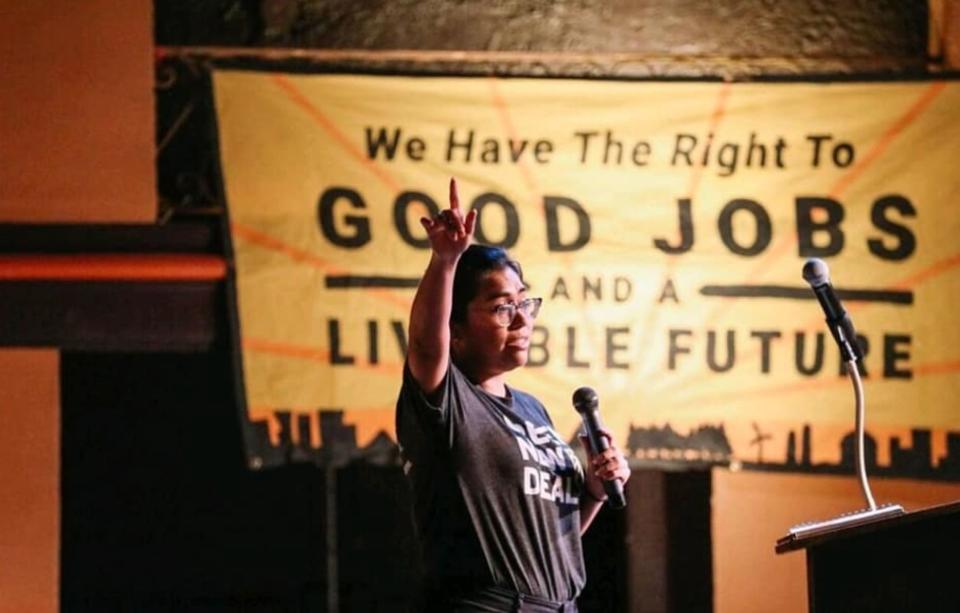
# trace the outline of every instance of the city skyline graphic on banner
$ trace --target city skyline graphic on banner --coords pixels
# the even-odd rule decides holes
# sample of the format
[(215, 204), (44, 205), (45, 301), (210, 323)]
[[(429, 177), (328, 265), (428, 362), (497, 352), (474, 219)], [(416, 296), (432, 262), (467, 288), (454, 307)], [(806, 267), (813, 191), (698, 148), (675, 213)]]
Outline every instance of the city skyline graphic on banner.
[[(849, 430), (837, 443), (839, 462), (827, 462), (814, 460), (812, 426), (806, 423), (788, 431), (785, 449), (764, 454), (763, 444), (771, 438), (754, 422), (756, 435), (749, 445), (750, 449), (735, 453), (727, 439), (723, 426), (701, 425), (684, 434), (677, 432), (669, 423), (659, 427), (631, 427), (622, 448), (631, 465), (637, 468), (676, 467), (703, 468), (715, 465), (738, 469), (834, 475), (854, 475), (855, 433)], [(364, 444), (358, 441), (356, 426), (345, 422), (343, 410), (319, 410), (312, 414), (276, 411), (270, 419), (255, 420), (250, 423), (255, 448), (250, 450), (256, 468), (300, 462), (324, 465), (327, 461), (339, 466), (358, 461), (387, 465), (399, 463), (399, 451), (393, 437), (383, 429)], [(943, 438), (944, 454), (938, 456), (933, 445), (934, 434), (930, 429), (914, 428), (909, 431), (909, 442), (899, 435), (879, 442), (867, 429), (864, 444), (865, 465), (872, 476), (954, 481), (960, 481), (960, 430), (936, 433)], [(887, 444), (888, 462), (878, 462), (878, 451), (883, 443)], [(579, 445), (579, 428), (568, 437), (568, 443), (577, 450)]]

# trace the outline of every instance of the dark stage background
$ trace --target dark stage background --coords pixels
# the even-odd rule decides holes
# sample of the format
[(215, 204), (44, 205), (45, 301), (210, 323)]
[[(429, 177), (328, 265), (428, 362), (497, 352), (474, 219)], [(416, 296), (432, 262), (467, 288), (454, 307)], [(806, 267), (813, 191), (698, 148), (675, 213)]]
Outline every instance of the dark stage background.
[[(63, 353), (62, 358), (63, 436), (62, 445), (62, 606), (69, 611), (129, 610), (134, 611), (324, 611), (326, 599), (325, 472), (308, 463), (254, 473), (245, 467), (233, 399), (228, 355), (222, 352), (150, 354)], [(418, 552), (410, 518), (410, 496), (400, 468), (353, 464), (337, 472), (337, 554), (341, 611), (407, 611), (414, 601), (418, 582)], [(585, 546), (592, 581), (582, 600), (584, 611), (611, 611), (625, 608), (624, 514), (604, 511), (590, 531)]]

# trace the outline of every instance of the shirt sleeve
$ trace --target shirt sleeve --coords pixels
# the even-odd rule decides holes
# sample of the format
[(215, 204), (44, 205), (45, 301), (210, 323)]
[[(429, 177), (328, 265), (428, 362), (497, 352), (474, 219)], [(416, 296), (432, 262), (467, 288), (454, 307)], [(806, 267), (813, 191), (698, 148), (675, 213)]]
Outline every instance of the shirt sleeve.
[(435, 395), (427, 396), (413, 376), (407, 364), (404, 365), (403, 383), (399, 395), (397, 410), (397, 437), (402, 449), (410, 457), (433, 453), (441, 449), (448, 449), (453, 447), (462, 418), (462, 406), (467, 388), (470, 384), (451, 361)]
[(437, 391), (432, 400), (422, 389), (410, 370), (409, 365), (405, 361), (403, 371), (403, 381), (400, 394), (401, 402), (411, 410), (422, 425), (432, 424), (437, 425), (443, 424), (449, 419), (450, 407), (454, 397), (455, 367), (450, 363)]

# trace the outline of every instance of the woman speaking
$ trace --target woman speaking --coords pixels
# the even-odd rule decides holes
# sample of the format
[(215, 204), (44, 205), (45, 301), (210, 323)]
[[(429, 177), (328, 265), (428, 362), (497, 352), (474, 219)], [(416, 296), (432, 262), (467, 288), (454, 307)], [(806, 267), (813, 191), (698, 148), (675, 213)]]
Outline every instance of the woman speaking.
[(424, 610), (434, 612), (576, 611), (575, 599), (586, 582), (580, 538), (606, 499), (602, 481), (629, 478), (627, 462), (615, 445), (591, 457), (584, 472), (576, 455), (555, 431), (546, 409), (535, 397), (507, 385), (506, 374), (526, 363), (533, 321), (539, 313), (542, 299), (528, 295), (520, 266), (501, 249), (471, 244), (477, 211), (462, 215), (455, 180), (450, 181), (450, 207), (432, 219), (421, 219), (433, 251), (414, 300), (410, 317), (408, 350), (396, 416), (402, 463), (414, 493), (414, 515), (425, 568)]

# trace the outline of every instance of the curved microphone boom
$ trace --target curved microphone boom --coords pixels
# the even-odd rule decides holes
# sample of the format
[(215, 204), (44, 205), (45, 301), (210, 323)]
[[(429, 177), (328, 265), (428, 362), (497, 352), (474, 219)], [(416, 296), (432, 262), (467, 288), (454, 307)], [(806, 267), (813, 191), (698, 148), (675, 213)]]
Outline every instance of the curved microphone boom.
[(856, 338), (856, 334), (851, 319), (844, 309), (830, 282), (829, 270), (826, 264), (818, 258), (808, 259), (804, 265), (802, 271), (803, 278), (810, 284), (826, 316), (826, 323), (840, 348), (841, 356), (844, 362), (849, 362), (863, 359), (863, 352)]
[(840, 347), (841, 354), (854, 387), (856, 408), (855, 419), (855, 469), (867, 508), (851, 513), (847, 513), (832, 519), (816, 522), (806, 522), (790, 528), (787, 536), (778, 541), (777, 550), (802, 538), (807, 538), (904, 514), (902, 506), (894, 504), (877, 506), (868, 483), (864, 453), (865, 425), (865, 403), (861, 378), (856, 362), (864, 356), (856, 339), (856, 335), (850, 318), (843, 308), (831, 285), (827, 265), (821, 260), (815, 258), (807, 261), (803, 267), (802, 275), (812, 288), (826, 316), (827, 325)]
[[(610, 447), (607, 437), (603, 434), (599, 414), (599, 403), (597, 394), (591, 387), (581, 387), (576, 390), (573, 396), (573, 404), (576, 411), (580, 414), (591, 449), (594, 454), (601, 453)], [(624, 508), (626, 503), (623, 491), (623, 484), (620, 479), (603, 481), (603, 486), (612, 507), (617, 508)]]
[(872, 512), (877, 509), (868, 481), (865, 468), (864, 445), (865, 412), (862, 383), (856, 361), (863, 358), (863, 354), (856, 340), (855, 332), (850, 318), (843, 308), (830, 283), (828, 266), (821, 260), (815, 258), (807, 261), (802, 270), (803, 277), (811, 286), (826, 315), (826, 322), (840, 348), (842, 358), (848, 367), (848, 373), (853, 381), (856, 401), (855, 426), (856, 431), (855, 446), (855, 466), (863, 494), (868, 507)]

